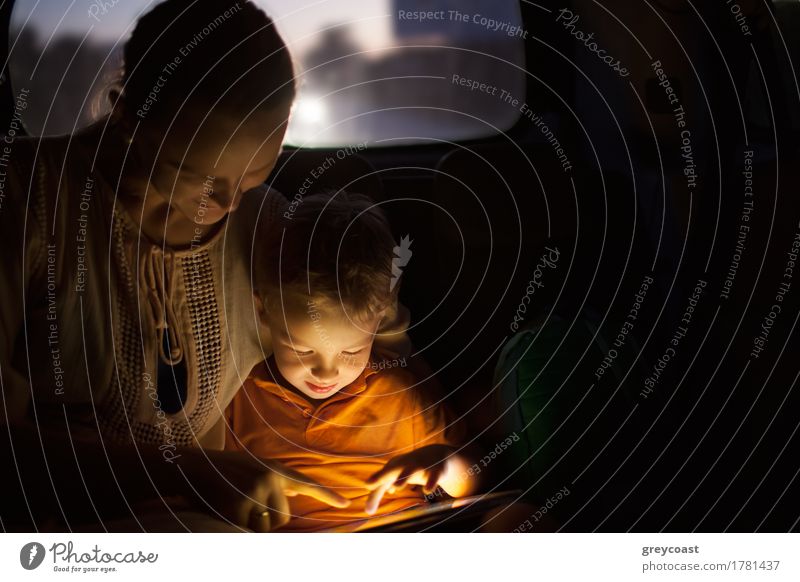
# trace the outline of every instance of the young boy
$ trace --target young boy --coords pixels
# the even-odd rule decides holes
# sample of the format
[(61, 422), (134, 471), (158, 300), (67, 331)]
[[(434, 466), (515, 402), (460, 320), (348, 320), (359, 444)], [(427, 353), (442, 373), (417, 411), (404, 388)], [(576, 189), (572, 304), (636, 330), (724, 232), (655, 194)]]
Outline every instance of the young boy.
[(309, 497), (297, 496), (290, 498), (291, 521), (281, 531), (312, 531), (377, 514), (386, 514), (420, 504), (439, 486), (452, 497), (469, 494), (474, 487), (466, 461), (456, 450), (455, 433), (442, 407), (422, 399), (411, 375), (404, 369), (405, 359), (383, 359), (371, 350), (383, 314), (395, 304), (397, 295), (397, 268), (393, 270), (396, 248), (383, 213), (365, 197), (340, 193), (333, 195), (314, 195), (302, 200), (281, 229), (275, 229), (254, 266), (254, 288), (262, 319), (271, 336), (273, 355), (253, 371), (227, 410), (229, 425), (226, 448), (245, 449), (259, 457), (275, 459), (329, 487), (352, 501), (347, 509), (329, 507)]

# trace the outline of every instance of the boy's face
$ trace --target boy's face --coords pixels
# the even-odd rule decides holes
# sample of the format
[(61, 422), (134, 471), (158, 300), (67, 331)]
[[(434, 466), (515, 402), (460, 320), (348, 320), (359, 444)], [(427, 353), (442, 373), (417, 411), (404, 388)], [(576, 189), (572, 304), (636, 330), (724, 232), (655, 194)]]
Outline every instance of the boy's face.
[(375, 334), (380, 322), (380, 316), (366, 322), (350, 320), (340, 306), (327, 303), (319, 304), (297, 294), (284, 293), (282, 307), (276, 300), (264, 317), (271, 331), (274, 357), (280, 373), (292, 386), (311, 399), (326, 399), (357, 379), (368, 363)]

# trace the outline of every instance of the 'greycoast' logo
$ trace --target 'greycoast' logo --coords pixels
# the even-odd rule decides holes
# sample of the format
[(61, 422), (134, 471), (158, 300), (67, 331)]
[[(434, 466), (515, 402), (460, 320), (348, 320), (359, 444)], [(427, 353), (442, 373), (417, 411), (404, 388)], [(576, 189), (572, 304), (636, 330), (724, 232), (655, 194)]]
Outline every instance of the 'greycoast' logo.
[(40, 566), (45, 557), (45, 549), (42, 544), (35, 542), (30, 542), (23, 546), (20, 552), (20, 562), (23, 568), (27, 570), (33, 570)]

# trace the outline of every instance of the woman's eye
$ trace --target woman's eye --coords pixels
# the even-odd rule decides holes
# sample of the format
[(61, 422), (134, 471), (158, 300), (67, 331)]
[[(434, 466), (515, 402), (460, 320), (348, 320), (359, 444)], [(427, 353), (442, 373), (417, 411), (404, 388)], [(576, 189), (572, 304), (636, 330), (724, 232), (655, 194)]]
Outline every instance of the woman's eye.
[(359, 354), (363, 352), (364, 351), (363, 347), (362, 349), (355, 351), (343, 351), (342, 354), (346, 356), (354, 356)]
[(304, 351), (298, 350), (293, 350), (296, 355), (301, 356), (307, 356), (312, 354), (314, 352), (311, 350)]

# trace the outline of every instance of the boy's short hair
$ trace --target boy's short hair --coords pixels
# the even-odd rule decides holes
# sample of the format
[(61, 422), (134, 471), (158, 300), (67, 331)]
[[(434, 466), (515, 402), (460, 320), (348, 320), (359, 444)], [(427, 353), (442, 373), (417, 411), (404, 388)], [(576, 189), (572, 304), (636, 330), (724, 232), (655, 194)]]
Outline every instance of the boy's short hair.
[(395, 242), (384, 213), (367, 196), (339, 191), (310, 195), (300, 200), (293, 212), (285, 214), (281, 225), (271, 229), (263, 246), (256, 252), (254, 270), (254, 288), (267, 307), (281, 304), (281, 294), (303, 294), (319, 304), (339, 305), (349, 317), (361, 321), (372, 319), (395, 302), (399, 285), (392, 285), (392, 264)]

